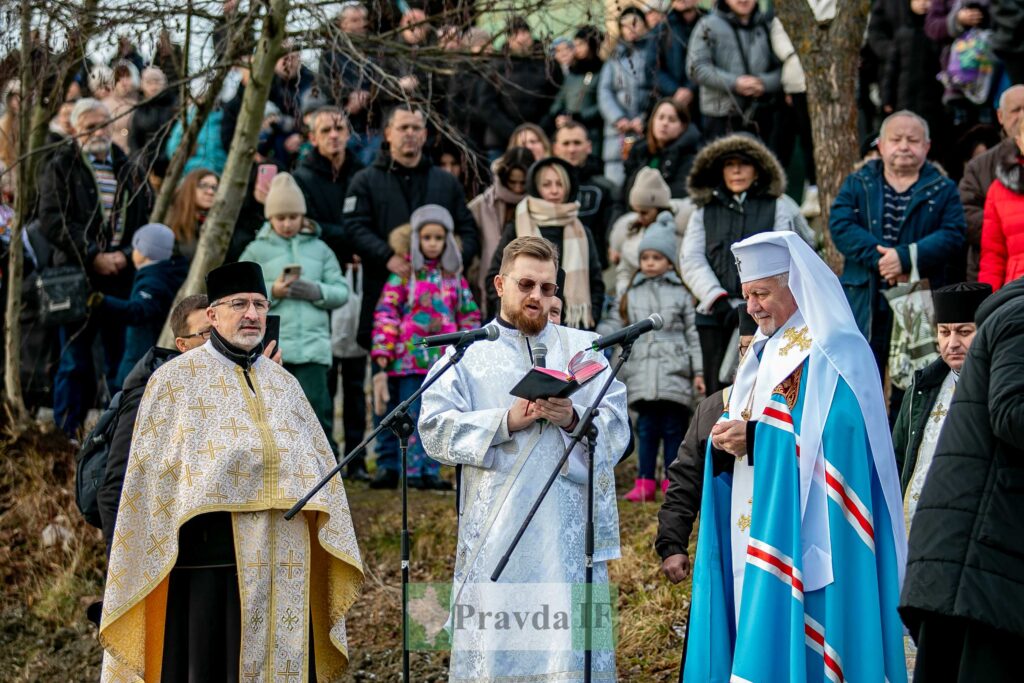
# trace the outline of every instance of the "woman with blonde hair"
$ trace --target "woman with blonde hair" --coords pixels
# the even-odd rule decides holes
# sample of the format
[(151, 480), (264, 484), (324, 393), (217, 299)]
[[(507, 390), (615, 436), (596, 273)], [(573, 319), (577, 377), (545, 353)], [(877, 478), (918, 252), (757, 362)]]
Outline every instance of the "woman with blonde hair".
[[(501, 258), (505, 247), (517, 237), (530, 236), (543, 237), (554, 244), (560, 256), (558, 279), (558, 294), (564, 303), (562, 320), (565, 326), (581, 329), (593, 329), (600, 319), (605, 291), (599, 257), (593, 236), (578, 218), (579, 204), (577, 200), (578, 188), (575, 168), (561, 158), (549, 157), (534, 163), (527, 175), (527, 196), (517, 205), (513, 223), (507, 226), (494, 253), (486, 279), (489, 311), (500, 311), (500, 305), (493, 282), (500, 269)], [(520, 290), (524, 290), (528, 283), (519, 283)], [(542, 287), (545, 283), (534, 283)]]
[(189, 173), (176, 190), (174, 200), (170, 209), (167, 223), (175, 234), (175, 255), (182, 255), (190, 261), (195, 253), (200, 232), (208, 212), (212, 207), (219, 184), (218, 176), (208, 169), (200, 168)]
[(506, 152), (516, 147), (523, 147), (529, 149), (533, 154), (536, 162), (552, 155), (552, 145), (548, 136), (539, 125), (531, 123), (524, 123), (516, 128), (510, 137)]

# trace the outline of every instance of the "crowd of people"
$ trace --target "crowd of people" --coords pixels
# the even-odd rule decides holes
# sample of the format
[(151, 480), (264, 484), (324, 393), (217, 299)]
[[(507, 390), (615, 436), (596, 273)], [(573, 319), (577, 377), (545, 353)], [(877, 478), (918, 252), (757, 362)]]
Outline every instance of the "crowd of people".
[[(775, 411), (790, 436), (760, 435), (767, 459), (792, 439), (794, 419), (818, 434), (825, 452), (845, 433), (865, 434), (863, 450), (827, 460), (845, 514), (862, 514), (880, 563), (869, 571), (881, 594), (862, 616), (878, 626), (876, 665), (865, 680), (899, 679), (899, 668), (916, 666), (921, 681), (961, 665), (962, 681), (979, 671), (997, 672), (1006, 657), (956, 658), (987, 637), (1006, 645), (1024, 638), (1018, 617), (996, 618), (925, 589), (945, 579), (941, 563), (958, 563), (981, 580), (1018, 592), (1024, 581), (962, 559), (986, 541), (955, 515), (948, 491), (958, 486), (952, 458), (971, 458), (970, 436), (987, 439), (985, 458), (1003, 461), (1019, 451), (1020, 417), (979, 392), (999, 380), (999, 402), (1020, 398), (1004, 338), (976, 326), (985, 317), (1004, 320), (1024, 274), (1024, 76), (1019, 2), (877, 0), (873, 3), (857, 82), (862, 161), (845, 178), (823, 225), (803, 70), (782, 22), (755, 0), (716, 0), (709, 9), (692, 0), (630, 4), (610, 18), (607, 34), (593, 24), (541, 40), (526, 19), (513, 17), (500, 35), (433, 22), (422, 8), (394, 16), (396, 48), (381, 48), (380, 7), (345, 1), (331, 29), (351, 42), (351, 49), (323, 48), (314, 71), (291, 49), (277, 61), (241, 208), (226, 245), (225, 266), (246, 286), (212, 275), (222, 295), (173, 302), (196, 256), (220, 186), (250, 74), (243, 67), (202, 127), (163, 223), (149, 222), (171, 159), (193, 110), (182, 112), (180, 50), (166, 34), (148, 61), (123, 38), (109, 63), (87, 63), (51, 124), (45, 157), (38, 163), (38, 202), (25, 241), (25, 282), (4, 287), (42, 288), (43, 277), (57, 267), (85, 273), (89, 295), (80, 317), (45, 327), (25, 312), (31, 342), (22, 349), (30, 403), (52, 405), (54, 423), (71, 439), (82, 440), (89, 410), (103, 407), (120, 392), (123, 416), (103, 494), (108, 550), (119, 546), (114, 529), (140, 392), (163, 364), (180, 372), (194, 347), (215, 347), (215, 358), (236, 363), (253, 392), (277, 372), (258, 358), (264, 346), (234, 343), (262, 333), (276, 315), (274, 342), (264, 350), (294, 379), (334, 459), (359, 443), (374, 424), (422, 385), (444, 350), (419, 343), (431, 335), (472, 329), (497, 319), (510, 369), (532, 358), (535, 337), (554, 347), (609, 333), (658, 313), (664, 327), (637, 341), (603, 427), (615, 434), (600, 458), (610, 470), (634, 436), (639, 465), (627, 503), (663, 501), (656, 547), (666, 575), (676, 583), (689, 574), (688, 539), (701, 506), (703, 583), (733, 576), (727, 601), (695, 600), (691, 630), (732, 636), (689, 651), (687, 677), (753, 676), (763, 656), (756, 631), (772, 613), (758, 578), (744, 588), (743, 572), (721, 564), (711, 538), (728, 545), (729, 531), (716, 526), (734, 515), (745, 547), (768, 536), (789, 562), (802, 552), (808, 594), (834, 580), (820, 558), (868, 567), (851, 536), (816, 528), (803, 513), (817, 470), (769, 480), (770, 468), (755, 469), (750, 410)], [(440, 464), (472, 466), (461, 471), (477, 494), (495, 481), (474, 476), (505, 442), (554, 451), (562, 440), (530, 440), (535, 421), (575, 428), (571, 403), (516, 404), (494, 420), (499, 400), (466, 374), (444, 382), (410, 411), (421, 421), (410, 440), (406, 473), (410, 487), (448, 491), (454, 484)], [(18, 186), (19, 83), (0, 83), (0, 227), (11, 222)], [(387, 429), (378, 438), (370, 468), (364, 456), (350, 461), (345, 479), (393, 490), (400, 484), (399, 440)], [(972, 435), (963, 416), (950, 408), (962, 370), (991, 434)], [(850, 598), (830, 593), (807, 612), (819, 629), (839, 629), (830, 614), (855, 610)], [(757, 485), (792, 488), (799, 507), (772, 513), (751, 493)], [(908, 324), (895, 302), (924, 291), (933, 325)], [(978, 515), (986, 501), (1012, 503), (975, 462)], [(915, 641), (892, 652), (904, 563), (908, 567), (901, 611)], [(845, 263), (838, 279), (823, 267), (818, 251), (825, 230)], [(993, 532), (996, 543), (1020, 529), (1019, 512)], [(156, 344), (169, 316), (177, 351)], [(223, 519), (201, 532), (216, 538), (232, 531)], [(480, 355), (469, 359), (483, 379), (494, 373)], [(975, 362), (968, 351), (980, 338), (990, 355)], [(733, 496), (706, 483), (726, 473)], [(458, 564), (457, 579), (477, 575), (474, 566)], [(794, 537), (777, 537), (784, 513)], [(343, 425), (333, 424), (339, 384)], [(900, 549), (914, 518), (909, 558)], [(723, 605), (736, 611), (736, 624), (723, 623)], [(739, 619), (741, 596), (751, 595), (747, 617)], [(871, 650), (845, 650), (846, 665)], [(824, 545), (809, 555), (805, 533)]]

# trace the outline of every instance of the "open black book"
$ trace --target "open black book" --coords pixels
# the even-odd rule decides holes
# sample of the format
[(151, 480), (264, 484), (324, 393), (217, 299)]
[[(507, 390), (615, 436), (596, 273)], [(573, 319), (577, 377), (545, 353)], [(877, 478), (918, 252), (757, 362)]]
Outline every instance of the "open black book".
[(581, 387), (605, 368), (605, 364), (597, 359), (587, 357), (591, 353), (589, 349), (578, 352), (571, 360), (567, 372), (548, 368), (533, 367), (513, 388), (510, 394), (531, 401), (551, 397), (566, 398), (572, 395)]

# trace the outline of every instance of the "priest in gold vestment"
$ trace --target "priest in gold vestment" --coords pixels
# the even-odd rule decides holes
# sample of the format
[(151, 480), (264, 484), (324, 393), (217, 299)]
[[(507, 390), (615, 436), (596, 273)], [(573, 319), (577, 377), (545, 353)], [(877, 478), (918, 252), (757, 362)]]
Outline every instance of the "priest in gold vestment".
[(100, 635), (105, 650), (102, 681), (338, 681), (348, 662), (344, 615), (355, 600), (364, 577), (343, 483), (336, 478), (313, 498), (302, 513), (287, 522), (282, 514), (336, 464), (323, 431), (298, 382), (285, 370), (260, 354), (269, 304), (260, 266), (245, 261), (216, 269), (207, 276), (211, 341), (166, 363), (153, 374), (140, 405), (109, 558)]

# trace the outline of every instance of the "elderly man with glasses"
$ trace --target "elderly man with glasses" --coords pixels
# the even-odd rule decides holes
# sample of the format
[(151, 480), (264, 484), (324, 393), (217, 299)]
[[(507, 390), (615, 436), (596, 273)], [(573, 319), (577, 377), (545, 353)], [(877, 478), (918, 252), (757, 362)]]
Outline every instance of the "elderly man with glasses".
[(283, 513), (336, 464), (322, 428), (295, 377), (262, 354), (269, 301), (261, 267), (240, 261), (211, 271), (206, 280), (209, 299), (205, 326), (195, 310), (185, 316), (190, 330), (177, 338), (179, 348), (197, 346), (164, 363), (150, 378), (139, 407), (111, 543), (100, 633), (105, 652), (103, 681), (129, 675), (168, 681), (261, 679), (285, 671), (298, 677), (325, 678), (348, 665), (344, 618), (362, 583), (362, 568), (343, 485), (338, 478), (313, 497), (303, 514), (286, 521)]

